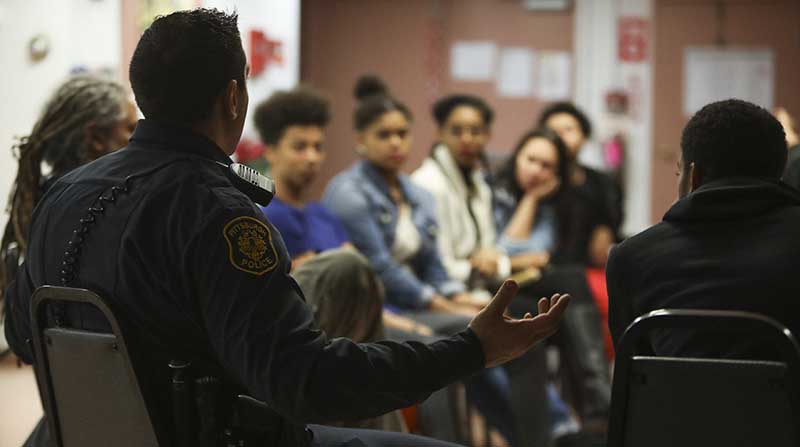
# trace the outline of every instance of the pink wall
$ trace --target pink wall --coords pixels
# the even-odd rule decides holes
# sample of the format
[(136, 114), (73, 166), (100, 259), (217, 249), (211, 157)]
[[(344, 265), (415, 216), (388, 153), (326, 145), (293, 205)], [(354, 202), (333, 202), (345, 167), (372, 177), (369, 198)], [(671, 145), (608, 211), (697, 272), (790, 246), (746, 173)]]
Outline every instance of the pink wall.
[(462, 92), (483, 96), (495, 109), (497, 114), (489, 149), (496, 152), (508, 152), (516, 140), (534, 121), (542, 105), (534, 99), (510, 99), (497, 97), (493, 83), (452, 82), (449, 73), (449, 54), (451, 42), (459, 40), (492, 40), (499, 46), (524, 46), (539, 50), (571, 51), (573, 43), (572, 12), (534, 14), (524, 10), (517, 0), (336, 0), (303, 0), (301, 26), (301, 79), (326, 93), (332, 101), (333, 119), (329, 127), (326, 146), (328, 155), (321, 177), (314, 186), (314, 195), (319, 195), (330, 178), (356, 160), (353, 151), (355, 135), (352, 129), (352, 115), (355, 105), (352, 95), (353, 85), (360, 74), (377, 73), (387, 82), (396, 97), (407, 104), (415, 116), (413, 153), (406, 170), (411, 171), (419, 165), (426, 155), (434, 137), (435, 127), (430, 116), (430, 106), (435, 99), (447, 93)]

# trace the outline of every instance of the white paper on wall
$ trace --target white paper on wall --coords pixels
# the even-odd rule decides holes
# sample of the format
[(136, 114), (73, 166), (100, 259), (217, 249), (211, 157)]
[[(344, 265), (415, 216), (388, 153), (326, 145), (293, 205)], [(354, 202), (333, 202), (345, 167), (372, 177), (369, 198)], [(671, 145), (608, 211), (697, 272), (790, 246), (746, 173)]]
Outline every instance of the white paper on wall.
[(450, 61), (450, 68), (451, 76), (454, 80), (465, 81), (490, 81), (494, 74), (494, 67), (497, 50), (496, 45), (490, 41), (461, 41), (453, 44), (451, 48)]
[[(70, 39), (66, 41), (71, 69), (79, 69), (92, 71), (103, 70), (107, 71), (115, 78), (119, 76), (119, 70), (121, 54), (121, 36), (119, 31), (121, 18), (121, 0), (112, 0), (100, 2), (89, 0), (70, 0), (70, 18), (65, 18), (70, 25)], [(63, 42), (52, 42), (54, 46), (63, 45)]]
[[(300, 37), (300, 0), (202, 0), (204, 7), (216, 8), (226, 11), (237, 11), (239, 18), (238, 23), (245, 51), (250, 55), (251, 31), (255, 30), (262, 31), (266, 38), (280, 43), (281, 63), (271, 62), (266, 70), (257, 76), (253, 76), (246, 82), (250, 98), (247, 117), (252, 117), (257, 106), (277, 90), (287, 90), (296, 86), (299, 81)], [(252, 118), (248, 118), (245, 123), (244, 136), (253, 139), (257, 138)]]
[(774, 106), (774, 53), (768, 49), (725, 49), (694, 47), (687, 47), (684, 52), (684, 69), (683, 112), (688, 116), (692, 115), (705, 105), (709, 103), (731, 98), (742, 99), (759, 105), (769, 110)]
[(524, 47), (508, 47), (501, 50), (499, 54), (496, 82), (496, 88), (499, 95), (504, 97), (519, 98), (526, 98), (534, 96), (534, 77), (536, 62), (536, 53), (531, 49)]
[(571, 73), (571, 56), (569, 52), (551, 51), (546, 51), (539, 54), (537, 79), (538, 83), (536, 93), (539, 98), (547, 101), (564, 100), (571, 98), (571, 86), (572, 82)]

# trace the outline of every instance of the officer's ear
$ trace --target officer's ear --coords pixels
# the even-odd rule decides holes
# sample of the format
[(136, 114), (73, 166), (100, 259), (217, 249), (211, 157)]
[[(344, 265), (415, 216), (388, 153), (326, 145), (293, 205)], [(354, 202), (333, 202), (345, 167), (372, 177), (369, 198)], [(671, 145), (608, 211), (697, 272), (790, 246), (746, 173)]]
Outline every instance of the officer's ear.
[(225, 89), (224, 98), (225, 103), (224, 108), (227, 117), (232, 120), (236, 120), (239, 116), (240, 110), (240, 105), (239, 103), (240, 99), (238, 81), (232, 78), (228, 83)]

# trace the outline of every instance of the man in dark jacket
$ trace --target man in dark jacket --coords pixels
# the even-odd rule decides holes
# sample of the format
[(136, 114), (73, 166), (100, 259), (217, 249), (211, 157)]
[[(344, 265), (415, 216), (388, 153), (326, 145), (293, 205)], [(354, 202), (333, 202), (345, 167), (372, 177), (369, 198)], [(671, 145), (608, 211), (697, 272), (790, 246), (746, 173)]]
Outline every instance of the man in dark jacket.
[[(800, 281), (795, 271), (800, 248), (800, 195), (780, 181), (787, 157), (785, 136), (780, 124), (767, 110), (741, 100), (728, 100), (706, 105), (685, 126), (681, 143), (682, 153), (678, 168), (679, 199), (666, 214), (662, 222), (616, 246), (611, 254), (607, 270), (607, 278), (610, 302), (609, 325), (616, 344), (628, 325), (639, 315), (659, 308), (691, 308), (750, 311), (769, 316), (783, 323), (796, 335), (800, 333)], [(666, 355), (716, 355), (737, 357), (770, 355), (754, 340), (722, 338), (710, 332), (663, 331), (655, 334), (650, 341), (655, 353)]]
[[(422, 400), (433, 391), (489, 366), (496, 366), (521, 355), (535, 343), (554, 332), (568, 300), (540, 300), (537, 317), (520, 320), (505, 320), (503, 313), (517, 287), (507, 282), (492, 302), (462, 332), (431, 344), (382, 342), (360, 345), (344, 338), (330, 339), (314, 325), (312, 312), (289, 272), (290, 260), (283, 241), (253, 200), (265, 201), (229, 169), (247, 112), (246, 63), (235, 16), (213, 10), (195, 9), (158, 18), (143, 34), (131, 59), (130, 78), (137, 103), (147, 119), (140, 121), (128, 147), (67, 174), (50, 188), (35, 211), (26, 261), (9, 289), (6, 334), (13, 351), (26, 363), (34, 360), (26, 342), (31, 336), (29, 308), (32, 291), (43, 285), (62, 285), (91, 289), (107, 299), (128, 324), (128, 338), (138, 349), (137, 372), (162, 445), (169, 445), (170, 418), (165, 363), (176, 356), (217, 375), (226, 386), (265, 401), (275, 414), (263, 423), (271, 434), (262, 445), (323, 446), (358, 445), (453, 445), (411, 436), (339, 429), (308, 424), (373, 417)], [(93, 312), (77, 305), (52, 309), (56, 323), (100, 331), (108, 325)]]

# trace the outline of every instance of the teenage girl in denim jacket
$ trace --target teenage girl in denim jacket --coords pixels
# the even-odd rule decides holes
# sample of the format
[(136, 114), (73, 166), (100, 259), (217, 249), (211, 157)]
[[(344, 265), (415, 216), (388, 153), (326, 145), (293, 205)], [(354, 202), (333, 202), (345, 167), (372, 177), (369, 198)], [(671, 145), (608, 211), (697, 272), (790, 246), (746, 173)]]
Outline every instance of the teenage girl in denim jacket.
[[(466, 324), (485, 303), (467, 294), (462, 283), (450, 279), (443, 266), (437, 250), (435, 210), (433, 200), (428, 193), (412, 184), (401, 169), (408, 157), (412, 140), (410, 132), (411, 114), (404, 105), (379, 90), (377, 92), (368, 85), (366, 92), (362, 92), (362, 100), (355, 114), (355, 126), (358, 133), (358, 154), (363, 158), (349, 169), (336, 176), (327, 186), (322, 203), (341, 219), (353, 244), (367, 257), (384, 284), (388, 304), (398, 310), (418, 315), (441, 314), (429, 324), (435, 327), (440, 320), (455, 320)], [(458, 316), (458, 318), (446, 318), (442, 315)]]
[[(341, 219), (353, 244), (370, 262), (385, 287), (387, 307), (431, 328), (436, 334), (443, 335), (462, 330), (486, 303), (465, 292), (465, 285), (449, 278), (437, 250), (434, 200), (427, 192), (413, 185), (401, 169), (407, 159), (411, 145), (411, 113), (403, 104), (388, 95), (382, 82), (374, 78), (362, 78), (355, 89), (359, 103), (354, 118), (358, 139), (357, 153), (362, 159), (349, 169), (336, 176), (327, 187), (321, 203)], [(467, 384), (468, 395), (488, 421), (513, 444), (514, 430), (508, 399), (509, 389), (505, 372), (495, 367), (476, 377)]]

